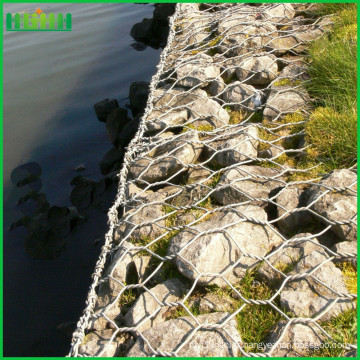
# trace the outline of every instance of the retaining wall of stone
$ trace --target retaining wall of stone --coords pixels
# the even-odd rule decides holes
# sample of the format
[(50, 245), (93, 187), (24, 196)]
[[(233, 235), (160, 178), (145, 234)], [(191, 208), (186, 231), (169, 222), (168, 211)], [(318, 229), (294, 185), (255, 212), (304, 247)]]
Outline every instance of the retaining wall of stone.
[[(340, 264), (356, 264), (357, 246), (356, 169), (335, 170), (329, 174), (317, 174), (316, 169), (303, 166), (308, 147), (304, 125), (315, 112), (305, 85), (310, 79), (305, 55), (308, 43), (332, 30), (331, 17), (315, 18), (312, 4), (177, 4), (175, 14), (171, 17), (168, 43), (162, 54), (157, 74), (153, 77), (146, 109), (137, 134), (128, 147), (119, 177), (119, 193), (109, 214), (109, 230), (96, 267), (85, 310), (74, 334), (70, 356), (251, 356), (259, 352), (267, 356), (301, 356), (334, 339), (320, 325), (355, 306), (356, 294), (352, 294)], [(343, 344), (344, 352), (356, 350), (356, 344)], [(259, 325), (260, 319), (266, 319), (266, 325)]]

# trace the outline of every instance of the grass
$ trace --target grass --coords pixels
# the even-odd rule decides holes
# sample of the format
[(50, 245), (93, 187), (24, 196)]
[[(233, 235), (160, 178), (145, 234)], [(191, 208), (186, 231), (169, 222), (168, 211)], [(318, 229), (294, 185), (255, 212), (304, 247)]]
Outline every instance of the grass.
[(356, 163), (357, 151), (357, 78), (356, 74), (357, 64), (357, 17), (356, 4), (347, 4), (319, 4), (317, 11), (318, 15), (336, 14), (333, 18), (335, 22), (333, 31), (312, 43), (309, 47), (309, 73), (312, 79), (306, 86), (311, 96), (319, 100), (321, 106), (313, 112), (306, 127), (308, 141), (313, 145), (314, 151), (309, 156), (310, 160), (317, 159), (323, 162), (327, 170), (350, 167)]
[(337, 263), (336, 266), (337, 267), (342, 271), (347, 289), (351, 294), (356, 294), (357, 292), (357, 271), (356, 267), (352, 264), (348, 262), (343, 262), (341, 263)]
[(327, 341), (330, 347), (323, 347), (315, 351), (312, 351), (308, 356), (315, 357), (337, 357), (344, 356), (346, 350), (336, 346), (336, 344), (357, 344), (357, 309), (351, 309), (334, 318), (329, 321), (320, 323), (320, 326), (336, 341)]

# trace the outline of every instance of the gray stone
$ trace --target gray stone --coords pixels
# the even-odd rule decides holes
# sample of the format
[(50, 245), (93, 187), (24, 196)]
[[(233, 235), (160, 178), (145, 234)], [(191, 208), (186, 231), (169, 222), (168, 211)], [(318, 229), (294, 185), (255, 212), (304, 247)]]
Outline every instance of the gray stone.
[(142, 332), (147, 329), (165, 321), (164, 315), (170, 308), (170, 306), (160, 305), (155, 299), (161, 302), (175, 302), (179, 301), (188, 288), (177, 278), (172, 278), (150, 289), (149, 292), (145, 292), (141, 294), (134, 304), (128, 311), (125, 316), (125, 324), (129, 327), (137, 327), (137, 330)]
[(306, 48), (307, 48), (306, 44), (302, 44), (299, 39), (294, 35), (296, 34), (289, 35), (288, 31), (279, 31), (277, 36), (272, 38), (267, 44), (266, 48), (273, 54), (277, 56), (281, 56), (287, 53), (291, 53), (296, 55), (305, 52)]
[(112, 148), (105, 154), (103, 158), (100, 162), (100, 169), (102, 174), (107, 174), (112, 171), (119, 169), (120, 169), (122, 163), (123, 155), (124, 155), (122, 151), (116, 148)]
[(119, 107), (118, 103), (116, 99), (104, 99), (94, 105), (94, 109), (99, 121), (103, 122), (107, 122), (106, 121), (107, 116), (115, 109)]
[(305, 81), (310, 80), (310, 76), (308, 73), (308, 69), (306, 65), (303, 64), (305, 63), (299, 62), (293, 62), (288, 65), (280, 72), (278, 76), (278, 80), (285, 79), (290, 79), (296, 81)]
[(308, 255), (315, 250), (321, 250), (318, 240), (314, 238), (310, 240), (306, 240), (303, 238), (308, 238), (312, 235), (309, 233), (305, 233), (299, 234), (290, 239), (288, 244), (284, 246), (279, 246), (279, 248), (273, 250), (273, 254), (268, 259), (268, 263), (264, 262), (258, 269), (258, 274), (261, 279), (262, 280), (267, 282), (274, 287), (278, 287), (285, 279), (285, 277), (273, 269), (269, 264), (285, 274), (289, 273), (301, 259)]
[(268, 84), (277, 77), (277, 73), (278, 69), (276, 58), (274, 55), (269, 55), (259, 54), (248, 58), (242, 61), (236, 69), (237, 76), (240, 81), (244, 81), (249, 84), (261, 84), (263, 85)]
[[(116, 280), (109, 278), (108, 283), (111, 292), (109, 296), (99, 295), (99, 297), (104, 298), (102, 301), (102, 306), (108, 297), (111, 302), (111, 296), (116, 296), (117, 294), (124, 287), (119, 283), (125, 283), (133, 266), (133, 261), (135, 256), (140, 250), (134, 250), (134, 245), (128, 241), (124, 241), (119, 248), (115, 253), (113, 258), (109, 266), (105, 272), (105, 277), (110, 276)], [(104, 287), (106, 290), (106, 285)]]
[(344, 354), (344, 357), (357, 357), (357, 351), (356, 349), (354, 350), (349, 351)]
[(204, 90), (198, 89), (194, 91), (183, 91), (185, 89), (164, 87), (159, 89), (155, 90), (154, 94), (155, 98), (154, 105), (154, 110), (165, 112), (171, 111), (188, 110), (189, 120), (194, 120), (190, 123), (195, 127), (209, 124), (215, 127), (219, 127), (228, 124), (230, 117), (226, 110), (221, 107), (217, 102), (208, 98), (207, 94)]
[[(217, 357), (234, 356), (238, 356), (239, 352), (238, 347), (242, 342), (235, 319), (231, 319), (221, 328), (215, 330), (207, 329), (196, 331), (191, 338), (176, 354), (181, 357), (198, 357), (213, 356)], [(149, 342), (152, 348), (157, 352), (175, 352), (198, 325), (191, 317), (182, 317), (177, 319), (167, 321), (155, 327), (146, 330), (143, 335)], [(135, 344), (127, 354), (128, 357), (140, 357), (151, 356), (155, 353), (139, 337)], [(197, 321), (201, 324), (220, 324), (230, 315), (226, 313), (212, 313), (214, 314), (200, 315), (196, 317)], [(228, 336), (225, 330), (232, 336), (236, 343)]]
[(295, 89), (290, 86), (275, 86), (270, 90), (270, 94), (265, 107), (264, 112), (264, 117), (272, 119), (284, 116), (290, 113), (292, 113), (308, 108), (309, 96), (306, 91), (306, 90), (298, 88)]
[(177, 85), (191, 88), (197, 86), (204, 87), (208, 85), (208, 83), (216, 78), (220, 76), (220, 68), (213, 64), (212, 59), (209, 55), (201, 54), (190, 60), (187, 60), (185, 64), (180, 66), (176, 68), (177, 81)]
[(216, 97), (222, 93), (226, 86), (226, 85), (222, 78), (220, 76), (218, 79), (211, 81), (207, 89), (208, 93), (212, 96)]
[[(333, 307), (329, 308), (334, 300), (339, 298), (333, 291), (341, 294), (349, 294), (345, 284), (342, 272), (332, 262), (328, 261), (324, 263), (329, 257), (323, 250), (314, 250), (298, 262), (293, 271), (289, 272), (287, 276), (304, 274), (311, 272), (312, 277), (309, 276), (303, 279), (296, 279), (288, 282), (282, 290), (280, 294), (280, 305), (298, 317), (314, 317), (325, 311), (323, 315), (319, 317), (319, 321), (327, 321), (343, 312), (355, 307), (351, 300), (342, 296)], [(312, 278), (313, 277), (319, 280), (332, 290), (330, 290)], [(323, 264), (316, 271), (312, 271), (317, 265)]]
[[(296, 357), (307, 356), (311, 350), (318, 350), (325, 341), (325, 336), (315, 324), (308, 323), (310, 324), (302, 323), (292, 324), (285, 330), (288, 321), (281, 320), (265, 339), (264, 343), (273, 345), (270, 347), (266, 346), (264, 353), (272, 357)], [(274, 348), (274, 344), (281, 338), (280, 343)]]
[[(163, 228), (165, 225), (165, 220), (159, 218), (165, 215), (162, 202), (165, 196), (157, 193), (150, 193), (145, 197), (146, 203), (137, 206), (133, 209), (129, 210), (120, 221), (120, 224), (117, 228), (114, 236), (115, 242), (125, 238), (129, 239), (154, 239), (165, 231)], [(140, 198), (136, 198), (137, 201), (141, 201)]]
[(283, 181), (279, 171), (273, 168), (267, 168), (258, 166), (242, 165), (225, 172), (216, 186), (216, 190), (213, 195), (217, 201), (224, 205), (234, 204), (251, 201), (256, 204), (263, 205), (267, 205), (270, 191), (282, 185)]
[(203, 183), (203, 180), (207, 179), (212, 173), (212, 171), (208, 169), (204, 168), (190, 168), (188, 172), (188, 178), (187, 182), (190, 184), (197, 183)]
[(152, 271), (150, 264), (152, 257), (153, 256), (140, 256), (135, 258), (133, 262), (135, 266), (136, 271), (139, 284), (143, 283), (151, 274), (151, 269)]
[(312, 216), (308, 210), (296, 211), (296, 209), (305, 206), (306, 200), (305, 198), (307, 193), (306, 191), (302, 190), (295, 186), (296, 187), (287, 187), (281, 190), (279, 194), (276, 196), (277, 210), (277, 214), (280, 219), (279, 219), (277, 223), (281, 231), (287, 234), (290, 234), (296, 231), (306, 228), (312, 221)]
[[(112, 322), (118, 325), (118, 323), (122, 320), (122, 316), (119, 304), (117, 302), (104, 306), (98, 306), (95, 308), (94, 313), (89, 320), (89, 324), (86, 330), (95, 330), (99, 331), (110, 328), (115, 329), (116, 327)], [(112, 321), (109, 321), (102, 315), (104, 315)], [(99, 303), (103, 302), (103, 299), (100, 299)]]
[(212, 164), (224, 167), (239, 163), (246, 160), (257, 158), (258, 134), (258, 128), (253, 125), (245, 124), (247, 125), (238, 125), (222, 132), (216, 133), (216, 136), (209, 140), (207, 140), (204, 149), (204, 153), (209, 159), (214, 155), (210, 162)]
[(271, 4), (262, 14), (265, 19), (270, 21), (273, 22), (282, 22), (282, 21), (286, 22), (291, 19), (295, 17), (295, 11), (291, 3), (285, 3), (283, 4)]
[(200, 299), (199, 304), (199, 311), (203, 313), (216, 312), (231, 312), (234, 308), (234, 302), (231, 298), (217, 295), (215, 294), (207, 294), (206, 296)]
[(130, 103), (132, 110), (133, 114), (135, 115), (143, 112), (146, 106), (147, 100), (149, 93), (149, 84), (148, 82), (140, 81), (136, 81), (138, 82), (134, 82), (130, 85), (129, 94)]
[[(182, 231), (171, 240), (168, 249), (168, 255), (176, 255), (175, 263), (181, 274), (194, 281), (200, 273), (205, 273), (210, 275), (201, 275), (196, 284), (203, 286), (215, 284), (221, 287), (226, 286), (225, 281), (213, 275), (219, 274), (235, 285), (242, 279), (248, 269), (254, 266), (258, 261), (246, 255), (241, 251), (256, 256), (264, 256), (272, 247), (280, 244), (282, 239), (269, 228), (247, 221), (241, 221), (245, 218), (254, 218), (261, 221), (267, 221), (267, 216), (264, 210), (256, 206), (249, 205), (238, 207), (234, 210), (228, 210), (217, 213), (209, 219)], [(239, 260), (235, 267), (234, 264)]]
[[(313, 185), (308, 203), (309, 204), (318, 199), (312, 207), (313, 210), (326, 219), (314, 217), (328, 226), (328, 222), (324, 219), (331, 221), (351, 221), (351, 224), (337, 225), (333, 225), (331, 229), (343, 241), (357, 241), (357, 183), (357, 176), (355, 172), (345, 169), (335, 170), (321, 180), (318, 185)], [(343, 188), (348, 186), (352, 190), (347, 190), (342, 192), (336, 191), (335, 188)]]
[[(224, 37), (218, 46), (218, 50), (224, 55), (228, 57), (233, 57), (237, 56), (254, 54), (263, 52), (267, 47), (273, 37), (277, 36), (277, 30), (274, 25), (265, 23), (260, 21), (251, 21), (249, 17), (243, 25), (240, 24), (231, 28), (232, 29), (227, 31), (222, 35)], [(218, 33), (222, 34), (220, 25), (219, 24)]]
[(189, 131), (174, 138), (170, 141), (168, 141), (162, 146), (158, 146), (151, 155), (153, 157), (141, 157), (137, 159), (131, 164), (130, 173), (133, 179), (140, 180), (147, 182), (152, 183), (166, 179), (184, 169), (184, 165), (195, 163), (201, 152), (202, 146), (199, 142), (197, 131)]
[(79, 354), (84, 356), (97, 357), (113, 357), (117, 354), (125, 340), (124, 336), (121, 336), (121, 333), (119, 333), (112, 339), (115, 330), (102, 330), (100, 331), (92, 332), (86, 335), (82, 343), (79, 348)]
[(332, 250), (337, 253), (348, 254), (353, 254), (356, 256), (350, 256), (346, 257), (336, 258), (332, 261), (337, 262), (345, 262), (343, 261), (349, 262), (353, 264), (353, 266), (357, 267), (357, 242), (353, 241), (346, 241), (335, 244), (332, 249)]
[(146, 119), (147, 127), (146, 133), (152, 133), (161, 131), (167, 128), (176, 127), (180, 126), (188, 120), (189, 114), (187, 109), (174, 110), (176, 111), (168, 110), (164, 111), (158, 110), (153, 110)]
[(285, 149), (280, 145), (276, 144), (277, 145), (273, 145), (266, 149), (262, 150), (261, 149), (258, 153), (258, 157), (261, 158), (273, 159), (284, 153)]
[(119, 108), (114, 109), (107, 117), (106, 122), (106, 128), (111, 141), (116, 148), (119, 144), (119, 138), (122, 131), (126, 124), (127, 124), (131, 121), (130, 120), (127, 115), (127, 110), (119, 107)]
[(256, 89), (250, 85), (242, 84), (237, 81), (227, 87), (222, 96), (223, 100), (236, 111), (247, 110), (252, 111), (257, 110), (253, 100), (257, 93)]

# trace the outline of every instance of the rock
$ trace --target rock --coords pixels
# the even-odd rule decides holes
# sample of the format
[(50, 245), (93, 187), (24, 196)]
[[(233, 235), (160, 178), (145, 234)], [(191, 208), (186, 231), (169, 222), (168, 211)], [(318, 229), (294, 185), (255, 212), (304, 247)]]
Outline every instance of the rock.
[(190, 164), (195, 163), (200, 154), (202, 149), (202, 145), (198, 143), (199, 139), (196, 131), (189, 131), (176, 137), (171, 140), (156, 148), (151, 158), (140, 157), (131, 164), (130, 173), (134, 180), (152, 183), (167, 179), (173, 175), (186, 168), (186, 164)]
[(251, 159), (255, 159), (257, 157), (258, 135), (258, 128), (253, 125), (238, 125), (222, 132), (216, 133), (216, 136), (209, 140), (207, 140), (204, 149), (204, 153), (207, 158), (212, 158), (209, 164), (218, 165), (222, 167), (225, 167)]
[(153, 327), (165, 321), (164, 317), (166, 312), (170, 309), (171, 306), (161, 305), (156, 301), (154, 297), (161, 302), (175, 302), (179, 301), (186, 291), (187, 289), (185, 285), (177, 278), (172, 278), (150, 289), (149, 292), (145, 292), (141, 294), (134, 304), (128, 311), (125, 316), (125, 324), (129, 327), (137, 327), (138, 331), (142, 332), (151, 327)]
[(307, 93), (304, 89), (297, 88), (295, 89), (290, 86), (277, 86), (272, 88), (263, 113), (265, 118), (276, 119), (291, 113), (305, 109), (309, 107), (309, 97)]
[(77, 208), (69, 207), (52, 206), (49, 210), (47, 216), (47, 221), (52, 233), (57, 236), (61, 238), (66, 237), (75, 226), (76, 223), (79, 218), (79, 214), (76, 209)]
[[(109, 304), (110, 305), (99, 306), (99, 303), (103, 303), (103, 298), (97, 304), (94, 310), (94, 314), (90, 317), (89, 322), (89, 326), (88, 324), (87, 330), (94, 331), (92, 330), (100, 331), (106, 329), (115, 329), (123, 319), (119, 305), (117, 302)], [(105, 317), (106, 316), (110, 321), (108, 321)], [(112, 323), (113, 321), (116, 325), (116, 326)]]
[[(190, 317), (182, 317), (177, 319), (171, 320), (147, 330), (143, 334), (144, 338), (148, 339), (151, 346), (155, 351), (169, 354), (176, 351), (182, 345), (182, 346), (176, 354), (182, 357), (197, 357), (214, 356), (218, 357), (233, 356), (238, 356), (239, 353), (238, 346), (243, 343), (237, 329), (236, 319), (232, 319), (225, 324), (223, 329), (219, 328), (215, 330), (208, 329), (204, 330), (200, 329), (196, 331), (188, 342), (183, 345), (184, 340), (192, 333), (193, 329), (199, 325)], [(144, 341), (139, 337), (135, 344), (127, 354), (128, 357), (145, 356), (151, 356), (155, 354)], [(201, 324), (220, 324), (230, 315), (226, 313), (212, 313), (214, 314), (200, 315), (196, 317), (197, 321)], [(235, 341), (231, 340), (228, 334), (230, 334)]]
[(100, 167), (101, 173), (105, 175), (112, 171), (114, 171), (120, 169), (124, 155), (122, 151), (117, 149), (118, 148), (112, 148), (105, 154), (103, 158), (100, 162)]
[(337, 253), (346, 254), (353, 254), (356, 256), (350, 256), (346, 257), (336, 258), (332, 261), (337, 262), (341, 262), (346, 261), (352, 263), (356, 268), (357, 266), (357, 242), (353, 241), (345, 241), (335, 244), (332, 248), (332, 250)]
[(344, 357), (357, 357), (357, 350), (355, 349), (356, 350), (352, 350), (345, 353)]
[(217, 96), (222, 94), (223, 90), (226, 88), (226, 84), (225, 83), (221, 77), (219, 77), (219, 78), (210, 82), (209, 85), (206, 90), (212, 96), (217, 97)]
[(116, 148), (119, 144), (119, 137), (121, 132), (125, 126), (126, 124), (130, 122), (130, 120), (127, 115), (127, 110), (122, 108), (118, 108), (114, 110), (108, 115), (108, 116), (106, 120), (106, 128), (108, 132), (110, 139), (110, 140), (114, 145)]
[(273, 145), (266, 149), (258, 151), (258, 157), (261, 158), (273, 159), (276, 158), (285, 152), (285, 149), (280, 145), (276, 145)]
[[(140, 251), (133, 249), (136, 247), (128, 241), (123, 241), (119, 248), (115, 253), (113, 258), (109, 266), (105, 272), (105, 277), (111, 276), (111, 278), (108, 278), (108, 285), (110, 289), (110, 293), (107, 298), (111, 301), (111, 297), (117, 295), (121, 291), (123, 287), (120, 283), (126, 283), (130, 273), (133, 268), (133, 262), (135, 255)], [(104, 290), (106, 293), (106, 285), (104, 285)], [(112, 279), (113, 277), (116, 281)], [(105, 298), (107, 296), (102, 296)], [(103, 300), (106, 302), (106, 299)]]
[(138, 116), (132, 120), (125, 125), (120, 133), (117, 138), (118, 146), (120, 148), (125, 148), (128, 144), (133, 138), (138, 130), (139, 125), (140, 121), (140, 117)]
[(294, 81), (305, 81), (310, 80), (310, 76), (308, 73), (308, 69), (306, 65), (305, 66), (303, 62), (292, 62), (281, 71), (278, 76), (278, 80), (285, 79), (290, 79)]
[[(267, 221), (267, 216), (264, 210), (256, 206), (249, 205), (236, 207), (236, 210), (226, 210), (213, 215), (210, 219), (183, 230), (170, 241), (167, 254), (175, 257), (174, 261), (181, 274), (193, 281), (202, 273), (209, 274), (200, 276), (196, 284), (202, 286), (215, 284), (221, 287), (226, 286), (225, 281), (213, 275), (220, 274), (229, 281), (234, 284), (238, 283), (243, 277), (248, 269), (254, 266), (258, 261), (246, 255), (241, 251), (254, 256), (264, 256), (272, 247), (281, 244), (281, 239), (271, 229), (248, 221), (241, 221), (246, 218), (254, 218), (261, 221)], [(240, 260), (235, 267), (234, 263)]]
[[(287, 321), (281, 320), (265, 339), (264, 343), (267, 345), (265, 349), (265, 354), (272, 357), (293, 357), (310, 356), (309, 351), (319, 349), (325, 341), (325, 336), (315, 324), (310, 323), (306, 324), (299, 323), (291, 324), (286, 330)], [(274, 348), (274, 344), (281, 338), (280, 343)], [(270, 348), (268, 344), (271, 344)]]
[(188, 178), (187, 183), (190, 184), (197, 183), (201, 183), (206, 179), (212, 174), (212, 171), (206, 168), (190, 168), (188, 172)]
[(71, 203), (80, 211), (81, 211), (89, 207), (93, 200), (93, 194), (97, 183), (93, 180), (85, 178), (81, 176), (77, 176), (79, 177), (74, 178), (72, 182), (75, 186), (72, 191), (70, 197)]
[(257, 90), (253, 86), (239, 83), (241, 82), (236, 81), (227, 87), (222, 96), (223, 100), (236, 111), (252, 111), (257, 110), (257, 105), (253, 102), (257, 94)]
[(242, 165), (225, 172), (215, 188), (214, 197), (217, 201), (224, 205), (234, 204), (251, 201), (254, 203), (261, 205), (266, 205), (268, 202), (269, 192), (282, 185), (283, 181), (278, 170), (273, 168), (266, 168), (258, 166)]
[(158, 132), (163, 130), (167, 128), (178, 127), (187, 121), (189, 116), (189, 113), (187, 109), (182, 109), (173, 111), (172, 110), (162, 111), (153, 110), (146, 119), (147, 127), (146, 134), (150, 134)]
[(149, 82), (141, 81), (135, 81), (137, 82), (133, 82), (130, 86), (129, 93), (130, 104), (132, 109), (132, 112), (134, 116), (140, 113), (143, 113), (146, 107), (148, 97), (149, 93)]
[(138, 281), (139, 284), (143, 283), (148, 277), (151, 273), (150, 260), (151, 262), (152, 257), (150, 256), (139, 256), (141, 257), (136, 257), (134, 260), (134, 264), (136, 269)]
[[(356, 186), (357, 178), (356, 173), (350, 170), (345, 169), (335, 170), (321, 180), (318, 185), (313, 185), (310, 189), (310, 197), (308, 201), (308, 205), (316, 201), (311, 208), (322, 217), (313, 216), (318, 220), (327, 225), (332, 221), (350, 221), (350, 224), (337, 224), (332, 226), (331, 230), (343, 241), (357, 241), (357, 184)], [(336, 188), (344, 188), (346, 187), (352, 190), (336, 191)]]
[(262, 54), (258, 55), (255, 55), (246, 59), (242, 61), (236, 69), (237, 76), (240, 81), (244, 81), (248, 84), (260, 84), (264, 85), (268, 84), (277, 77), (277, 73), (278, 69), (276, 58), (274, 55), (267, 55)]
[(296, 231), (306, 228), (312, 221), (312, 216), (308, 210), (296, 211), (298, 208), (306, 206), (307, 195), (306, 191), (302, 190), (295, 186), (296, 187), (287, 187), (281, 190), (276, 197), (277, 209), (277, 214), (280, 219), (279, 219), (277, 223), (281, 231), (286, 234), (290, 234)]
[(287, 53), (297, 55), (303, 53), (307, 48), (306, 44), (302, 44), (299, 40), (294, 34), (290, 35), (288, 31), (279, 31), (278, 36), (274, 36), (266, 45), (266, 49), (276, 56), (281, 56)]
[(153, 16), (154, 20), (161, 21), (165, 23), (168, 23), (168, 18), (174, 13), (176, 4), (167, 4), (165, 3), (161, 4), (157, 3), (156, 5), (155, 3), (155, 8), (153, 14)]
[(291, 19), (295, 17), (295, 11), (291, 3), (286, 3), (284, 4), (272, 4), (263, 12), (262, 13), (263, 18), (272, 22), (286, 22)]
[(140, 41), (148, 41), (151, 36), (151, 31), (153, 24), (153, 19), (149, 19), (145, 18), (139, 23), (137, 23), (133, 25), (131, 29), (130, 34), (135, 40)]
[(101, 331), (91, 332), (85, 336), (83, 341), (79, 348), (79, 353), (84, 356), (97, 357), (113, 357), (117, 354), (120, 349), (120, 346), (125, 342), (125, 338), (119, 333), (112, 339), (115, 330), (99, 330)]
[(94, 109), (99, 121), (104, 122), (106, 122), (107, 117), (111, 112), (119, 107), (118, 103), (116, 99), (104, 99), (94, 105)]
[(309, 232), (296, 235), (289, 240), (288, 244), (281, 246), (273, 250), (273, 254), (268, 259), (268, 263), (264, 262), (258, 269), (258, 274), (261, 280), (265, 281), (274, 287), (278, 288), (285, 279), (286, 278), (268, 264), (269, 263), (278, 270), (286, 274), (288, 274), (295, 267), (298, 262), (313, 251), (322, 249), (319, 244), (318, 240), (314, 238), (310, 240), (305, 239), (313, 236)]
[(174, 226), (182, 227), (191, 223), (197, 220), (197, 217), (195, 213), (194, 212), (186, 213), (179, 213), (179, 211), (176, 215), (176, 219), (174, 221)]
[(199, 306), (199, 311), (202, 312), (231, 312), (234, 308), (234, 302), (231, 298), (217, 295), (215, 294), (207, 294), (206, 296), (200, 299)]
[(221, 30), (222, 26), (219, 23), (218, 31), (219, 35), (223, 37), (218, 46), (218, 51), (227, 57), (233, 57), (245, 55), (250, 56), (248, 55), (264, 52), (273, 37), (277, 37), (277, 28), (272, 24), (267, 24), (261, 21), (251, 20), (251, 15), (246, 14), (246, 21), (241, 26), (241, 23), (228, 29), (224, 34)]
[[(289, 311), (297, 317), (312, 317), (319, 316), (321, 312), (326, 311), (323, 315), (319, 317), (319, 321), (327, 321), (343, 312), (355, 307), (351, 300), (342, 296), (340, 298), (334, 292), (341, 294), (349, 294), (345, 284), (342, 272), (332, 262), (328, 261), (324, 263), (329, 257), (323, 250), (315, 250), (300, 260), (292, 271), (287, 274), (289, 276), (303, 274), (311, 272), (311, 276), (305, 278), (288, 281), (280, 293), (280, 305), (287, 311)], [(324, 286), (319, 284), (313, 277), (319, 280), (332, 290), (330, 290)], [(335, 299), (338, 299), (337, 303), (329, 309), (328, 309)], [(315, 271), (311, 271), (317, 266), (323, 264)]]
[(155, 96), (154, 105), (154, 110), (165, 112), (172, 111), (177, 111), (187, 109), (188, 111), (188, 119), (191, 120), (191, 126), (196, 127), (206, 125), (211, 125), (215, 127), (220, 127), (228, 124), (230, 117), (226, 110), (221, 107), (217, 102), (208, 98), (206, 93), (204, 90), (198, 89), (194, 91), (184, 91), (184, 89), (163, 87), (154, 91), (154, 98)]
[(184, 65), (181, 65), (176, 68), (177, 84), (179, 86), (187, 87), (191, 88), (197, 86), (203, 87), (207, 86), (209, 82), (219, 77), (220, 77), (220, 68), (213, 64), (212, 59), (210, 56), (204, 54), (200, 54), (192, 59), (186, 59)]
[(152, 240), (164, 232), (165, 220), (159, 218), (165, 215), (162, 202), (165, 196), (157, 193), (150, 193), (146, 198), (146, 203), (144, 203), (127, 212), (120, 221), (120, 223), (116, 230), (114, 237), (115, 240), (127, 238), (125, 239), (145, 239)]

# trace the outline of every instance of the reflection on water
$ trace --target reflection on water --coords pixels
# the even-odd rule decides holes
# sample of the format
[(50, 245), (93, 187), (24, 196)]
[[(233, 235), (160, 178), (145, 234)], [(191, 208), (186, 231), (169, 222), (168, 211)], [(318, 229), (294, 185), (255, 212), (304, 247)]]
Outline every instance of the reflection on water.
[[(73, 32), (4, 32), (4, 227), (4, 355), (9, 356), (63, 356), (68, 352), (70, 341), (69, 335), (83, 308), (91, 277), (107, 227), (107, 211), (114, 199), (116, 190), (116, 178), (111, 174), (102, 176), (99, 163), (111, 146), (105, 125), (97, 120), (93, 105), (105, 98), (116, 98), (121, 106), (127, 106), (129, 86), (133, 81), (150, 79), (158, 62), (159, 51), (140, 44), (132, 46), (133, 40), (129, 34), (133, 24), (151, 16), (153, 9), (151, 5), (119, 4), (40, 4), (44, 13), (72, 13)], [(34, 12), (39, 4), (4, 4), (3, 13)]]

